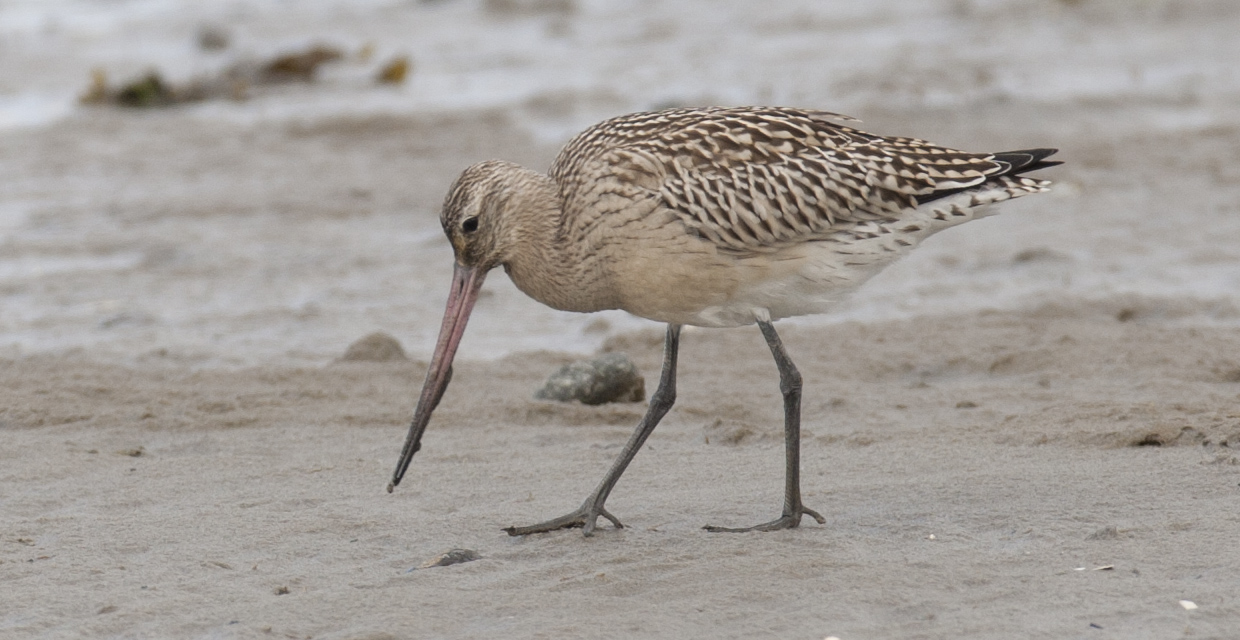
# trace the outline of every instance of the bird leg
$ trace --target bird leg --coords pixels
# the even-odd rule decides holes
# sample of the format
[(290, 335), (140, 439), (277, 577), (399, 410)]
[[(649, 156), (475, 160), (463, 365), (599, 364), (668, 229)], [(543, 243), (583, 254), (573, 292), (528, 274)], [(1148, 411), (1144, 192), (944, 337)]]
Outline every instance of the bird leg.
[(785, 420), (786, 475), (785, 498), (781, 517), (773, 521), (746, 528), (730, 528), (707, 525), (704, 529), (713, 532), (771, 531), (798, 527), (803, 515), (810, 515), (820, 524), (825, 524), (825, 519), (818, 513), (804, 506), (801, 501), (799, 471), (800, 419), (800, 406), (802, 378), (784, 348), (781, 340), (770, 322), (758, 321), (758, 325), (764, 336), (780, 371), (780, 388), (784, 398)]
[(604, 504), (615, 484), (659, 422), (673, 405), (676, 397), (676, 372), (680, 325), (669, 324), (666, 333), (664, 358), (659, 385), (651, 397), (647, 412), (600, 484), (578, 509), (565, 515), (542, 523), (521, 527), (510, 527), (503, 529), (511, 536), (520, 536), (535, 533), (547, 532), (563, 528), (582, 527), (584, 535), (591, 536), (596, 526), (597, 517), (607, 518), (617, 529), (624, 528), (620, 521), (604, 509)]

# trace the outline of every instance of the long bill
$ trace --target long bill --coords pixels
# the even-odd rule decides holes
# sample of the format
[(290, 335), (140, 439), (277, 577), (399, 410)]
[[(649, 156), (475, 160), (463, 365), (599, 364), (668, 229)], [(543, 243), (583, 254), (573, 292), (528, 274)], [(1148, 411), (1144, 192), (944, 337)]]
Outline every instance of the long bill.
[(438, 404), (451, 379), (453, 359), (480, 289), (486, 276), (486, 271), (456, 263), (444, 317), (435, 349), (400, 458), (392, 479), (386, 488), (389, 493), (400, 483), (414, 455), (420, 448), (420, 440), (434, 410)]

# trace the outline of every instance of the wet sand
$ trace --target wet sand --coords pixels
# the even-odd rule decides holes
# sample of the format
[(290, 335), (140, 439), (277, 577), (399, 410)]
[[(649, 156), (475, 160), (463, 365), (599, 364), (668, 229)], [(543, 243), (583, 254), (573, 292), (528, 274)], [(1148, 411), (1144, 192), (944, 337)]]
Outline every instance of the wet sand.
[[(829, 522), (771, 534), (708, 534), (703, 524), (747, 525), (775, 516), (782, 498), (780, 408), (775, 372), (756, 331), (696, 331), (684, 336), (679, 402), (618, 485), (608, 506), (628, 527), (583, 538), (578, 530), (513, 539), (499, 529), (567, 512), (592, 488), (642, 412), (641, 405), (569, 406), (530, 399), (536, 381), (570, 358), (550, 353), (523, 354), (492, 363), (462, 363), (403, 485), (392, 495), (383, 492), (424, 363), (338, 363), (316, 368), (268, 367), (191, 372), (176, 366), (102, 364), (76, 354), (3, 363), (5, 530), (2, 552), (7, 634), (33, 636), (404, 638), (408, 637), (684, 637), (1079, 637), (1230, 637), (1239, 612), (1235, 601), (1237, 498), (1240, 487), (1240, 361), (1240, 333), (1232, 329), (1176, 329), (1115, 320), (1109, 309), (1078, 309), (788, 330), (785, 337), (807, 380), (803, 453), (805, 500)], [(659, 365), (658, 331), (612, 339), (648, 372)], [(483, 558), (467, 564), (409, 571), (452, 547), (476, 550)]]

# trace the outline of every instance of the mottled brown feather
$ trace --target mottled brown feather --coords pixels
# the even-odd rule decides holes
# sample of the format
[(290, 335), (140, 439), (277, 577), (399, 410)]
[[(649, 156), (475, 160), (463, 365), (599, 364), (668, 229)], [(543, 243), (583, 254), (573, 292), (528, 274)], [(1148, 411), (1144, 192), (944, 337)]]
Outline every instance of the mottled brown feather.
[(576, 136), (559, 155), (548, 173), (560, 187), (567, 218), (574, 218), (574, 211), (593, 206), (602, 192), (627, 185), (623, 197), (657, 197), (662, 205), (676, 212), (688, 228), (726, 251), (765, 252), (832, 234), (865, 222), (898, 220), (902, 214), (916, 208), (919, 198), (938, 191), (973, 186), (1004, 173), (1009, 166), (988, 153), (965, 153), (913, 138), (875, 136), (838, 123), (852, 118), (826, 112), (786, 108), (696, 108), (630, 114), (599, 123)]

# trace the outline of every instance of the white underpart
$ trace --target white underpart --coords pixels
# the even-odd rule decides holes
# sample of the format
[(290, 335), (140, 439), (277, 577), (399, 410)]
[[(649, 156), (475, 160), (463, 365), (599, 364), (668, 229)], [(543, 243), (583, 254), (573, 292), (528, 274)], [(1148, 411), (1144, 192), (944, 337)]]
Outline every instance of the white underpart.
[(904, 218), (894, 221), (866, 223), (853, 228), (790, 247), (777, 254), (780, 259), (788, 261), (789, 268), (737, 292), (727, 304), (702, 308), (688, 324), (707, 327), (735, 327), (793, 317), (825, 313), (868, 280), (916, 247), (927, 237), (945, 229), (1000, 212), (992, 205), (1020, 196), (1046, 191), (1050, 182), (1018, 177), (987, 183), (983, 189), (966, 191), (909, 210)]

